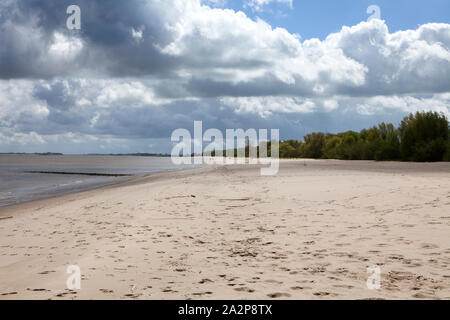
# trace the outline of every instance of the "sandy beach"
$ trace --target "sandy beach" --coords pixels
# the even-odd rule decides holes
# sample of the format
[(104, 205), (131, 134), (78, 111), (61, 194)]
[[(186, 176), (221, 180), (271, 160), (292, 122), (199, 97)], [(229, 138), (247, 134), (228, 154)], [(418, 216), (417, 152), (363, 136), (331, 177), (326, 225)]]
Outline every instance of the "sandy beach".
[[(450, 163), (422, 164), (411, 163), (317, 160), (281, 161), (280, 173), (275, 176), (261, 176), (258, 167), (249, 165), (209, 166), (187, 171), (157, 174), (121, 185), (0, 209), (0, 299), (450, 299)], [(67, 267), (71, 265), (79, 266), (82, 277), (80, 290), (67, 290)], [(366, 268), (379, 265), (381, 272), (381, 289), (369, 290), (366, 284), (369, 275)]]

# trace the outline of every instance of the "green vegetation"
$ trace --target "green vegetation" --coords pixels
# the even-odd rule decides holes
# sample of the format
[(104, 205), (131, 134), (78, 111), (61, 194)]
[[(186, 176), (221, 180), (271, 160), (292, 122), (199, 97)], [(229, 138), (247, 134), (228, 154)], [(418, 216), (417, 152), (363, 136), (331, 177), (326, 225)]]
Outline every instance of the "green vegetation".
[(280, 141), (280, 158), (303, 158), (326, 159), (357, 160), (398, 161), (412, 161), (423, 162), (450, 161), (450, 133), (449, 122), (444, 115), (434, 112), (419, 112), (405, 117), (398, 128), (391, 124), (384, 123), (369, 129), (364, 129), (359, 132), (350, 131), (336, 134), (327, 134), (320, 132), (311, 133), (305, 136), (303, 142), (295, 140)]
[(448, 122), (446, 118), (436, 113), (429, 112), (427, 113), (418, 113), (415, 115), (411, 115), (403, 120), (399, 128), (399, 134), (401, 141), (401, 151), (404, 160), (417, 161), (440, 161), (444, 159), (444, 155), (448, 152), (449, 132)]

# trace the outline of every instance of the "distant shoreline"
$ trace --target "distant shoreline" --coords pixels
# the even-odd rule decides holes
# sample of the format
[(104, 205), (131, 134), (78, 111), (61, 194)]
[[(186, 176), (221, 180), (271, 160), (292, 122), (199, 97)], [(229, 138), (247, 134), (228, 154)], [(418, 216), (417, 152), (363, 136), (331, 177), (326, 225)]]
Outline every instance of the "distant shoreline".
[(32, 153), (10, 152), (0, 152), (0, 155), (30, 155), (51, 156), (132, 156), (153, 157), (169, 157), (172, 155), (168, 154), (164, 154), (142, 153), (137, 153), (117, 154), (98, 154), (94, 153), (82, 154), (73, 154), (55, 153), (51, 152), (39, 153)]

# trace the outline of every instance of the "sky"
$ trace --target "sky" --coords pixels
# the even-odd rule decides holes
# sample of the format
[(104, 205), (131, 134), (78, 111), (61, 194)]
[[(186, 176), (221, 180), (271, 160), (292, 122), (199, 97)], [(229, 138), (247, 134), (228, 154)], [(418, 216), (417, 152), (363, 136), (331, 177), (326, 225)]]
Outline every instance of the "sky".
[(420, 25), (432, 22), (449, 23), (450, 2), (443, 0), (337, 0), (323, 0), (307, 1), (303, 0), (283, 1), (269, 0), (267, 5), (260, 7), (253, 7), (243, 8), (242, 4), (253, 2), (238, 0), (230, 0), (224, 3), (235, 10), (243, 10), (252, 18), (260, 17), (275, 27), (284, 27), (292, 33), (300, 34), (303, 40), (307, 39), (316, 38), (323, 40), (331, 33), (339, 32), (344, 25), (353, 26), (368, 18), (372, 14), (367, 14), (367, 8), (371, 5), (376, 5), (380, 7), (381, 19), (386, 21), (390, 31), (396, 31), (410, 29), (415, 29)]
[[(0, 8), (0, 152), (62, 152), (68, 154), (97, 153), (171, 153), (171, 132), (178, 128), (193, 130), (194, 120), (202, 120), (204, 129), (280, 129), (280, 139), (300, 139), (311, 131), (336, 132), (366, 128), (384, 121), (397, 124), (409, 113), (424, 110), (438, 111), (450, 117), (450, 1), (358, 0), (131, 0), (127, 1), (59, 0), (1, 0)], [(68, 30), (67, 25), (67, 7), (73, 4), (80, 6), (81, 30)], [(379, 7), (379, 16), (373, 16), (377, 11), (366, 12), (371, 5)]]

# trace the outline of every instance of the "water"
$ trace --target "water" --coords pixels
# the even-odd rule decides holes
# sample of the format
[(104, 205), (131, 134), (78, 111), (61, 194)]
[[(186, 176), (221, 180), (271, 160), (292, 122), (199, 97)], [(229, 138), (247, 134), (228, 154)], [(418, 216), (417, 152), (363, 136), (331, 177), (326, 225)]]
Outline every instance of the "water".
[[(193, 168), (193, 165), (177, 166), (173, 165), (170, 158), (162, 157), (116, 156), (65, 156), (53, 155), (49, 156), (31, 155), (14, 155), (0, 154), (0, 207), (2, 207), (39, 199), (97, 188), (103, 186), (111, 185), (127, 181), (137, 177), (159, 172), (165, 172)], [(96, 175), (84, 175), (80, 173), (90, 174)], [(62, 173), (75, 173), (73, 174), (60, 174)]]

